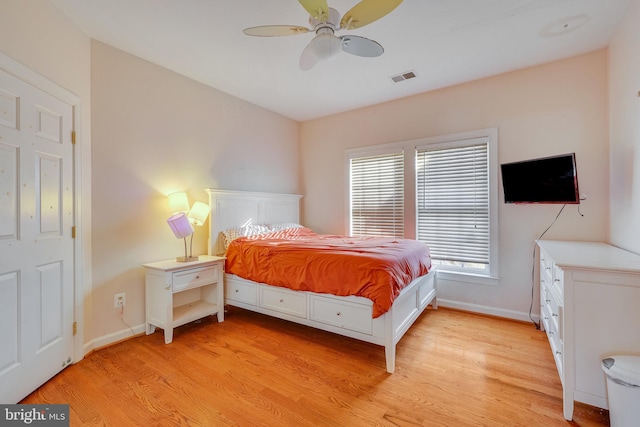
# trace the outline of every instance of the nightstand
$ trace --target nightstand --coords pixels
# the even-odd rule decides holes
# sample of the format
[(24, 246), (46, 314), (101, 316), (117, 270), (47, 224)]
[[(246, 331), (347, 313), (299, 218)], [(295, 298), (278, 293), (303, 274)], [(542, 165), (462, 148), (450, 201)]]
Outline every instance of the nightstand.
[(174, 328), (207, 316), (216, 314), (218, 322), (224, 322), (224, 287), (223, 283), (224, 257), (208, 256), (200, 256), (198, 261), (188, 262), (179, 262), (172, 260), (144, 264), (145, 276), (146, 335), (155, 332), (156, 327), (162, 328), (164, 332), (165, 344), (172, 343)]

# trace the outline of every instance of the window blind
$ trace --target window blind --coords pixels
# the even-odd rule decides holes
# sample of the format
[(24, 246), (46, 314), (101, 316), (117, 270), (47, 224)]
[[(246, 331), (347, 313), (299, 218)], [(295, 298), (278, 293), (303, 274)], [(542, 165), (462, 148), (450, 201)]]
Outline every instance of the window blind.
[(404, 237), (404, 152), (354, 158), (350, 159), (350, 183), (351, 235), (358, 236), (370, 235), (375, 236), (383, 236)]
[(489, 232), (489, 186), (488, 163), (488, 142), (483, 142), (470, 145), (445, 148), (427, 148), (417, 150), (417, 205), (418, 239), (428, 244), (430, 248), (432, 259), (461, 264), (470, 263), (488, 266), (490, 237)]

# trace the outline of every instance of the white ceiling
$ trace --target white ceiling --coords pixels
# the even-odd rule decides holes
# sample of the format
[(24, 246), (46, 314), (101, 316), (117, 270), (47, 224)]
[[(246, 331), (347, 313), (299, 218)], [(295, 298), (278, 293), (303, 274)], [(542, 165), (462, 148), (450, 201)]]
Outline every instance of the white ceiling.
[[(314, 36), (313, 32), (285, 37), (248, 37), (241, 32), (246, 27), (276, 24), (308, 26), (308, 14), (297, 0), (50, 0), (90, 37), (245, 100), (296, 120), (301, 121), (375, 104), (603, 48), (608, 45), (631, 0), (406, 0), (387, 16), (365, 27), (350, 31), (340, 31), (337, 35), (352, 34), (377, 40), (386, 52), (378, 58), (364, 58), (342, 53), (334, 60), (317, 64), (311, 71), (301, 71), (298, 64), (301, 52)], [(360, 0), (329, 0), (329, 5), (343, 14)], [(393, 84), (390, 76), (413, 70), (419, 77)]]

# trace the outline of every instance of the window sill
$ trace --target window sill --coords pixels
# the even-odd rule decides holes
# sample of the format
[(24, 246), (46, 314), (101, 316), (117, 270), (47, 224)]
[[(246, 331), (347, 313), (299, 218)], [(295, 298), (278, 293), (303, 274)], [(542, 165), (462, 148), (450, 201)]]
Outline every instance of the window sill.
[(498, 286), (499, 282), (499, 277), (492, 277), (484, 275), (462, 272), (458, 271), (444, 270), (437, 267), (436, 272), (437, 278), (443, 280), (447, 280), (466, 283), (493, 286)]

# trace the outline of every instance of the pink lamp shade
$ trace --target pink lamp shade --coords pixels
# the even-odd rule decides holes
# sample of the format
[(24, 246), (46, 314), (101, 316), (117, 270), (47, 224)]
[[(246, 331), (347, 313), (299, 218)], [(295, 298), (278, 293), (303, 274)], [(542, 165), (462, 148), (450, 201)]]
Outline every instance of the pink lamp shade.
[(184, 238), (194, 233), (194, 229), (190, 222), (188, 217), (184, 212), (180, 212), (173, 215), (167, 219), (167, 222), (174, 234), (176, 238)]

